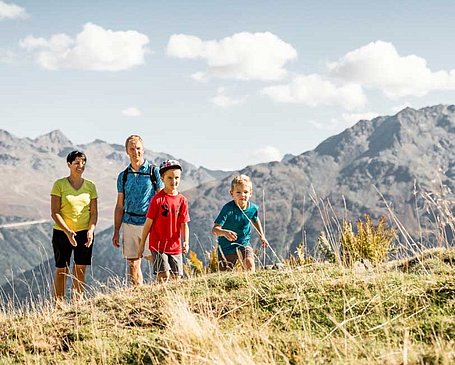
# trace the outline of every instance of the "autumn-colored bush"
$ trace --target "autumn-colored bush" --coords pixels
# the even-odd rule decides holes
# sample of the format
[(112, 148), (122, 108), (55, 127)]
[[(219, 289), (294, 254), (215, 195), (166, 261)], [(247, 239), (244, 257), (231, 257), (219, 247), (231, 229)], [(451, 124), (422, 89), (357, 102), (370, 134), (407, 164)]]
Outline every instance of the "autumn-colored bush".
[(351, 222), (345, 221), (344, 220), (340, 239), (341, 255), (342, 262), (346, 265), (349, 266), (356, 261), (367, 259), (373, 264), (385, 261), (388, 257), (388, 253), (395, 238), (396, 234), (392, 228), (388, 227), (385, 218), (381, 217), (375, 226), (370, 216), (366, 213), (364, 220), (359, 219), (356, 223), (356, 232), (354, 232)]

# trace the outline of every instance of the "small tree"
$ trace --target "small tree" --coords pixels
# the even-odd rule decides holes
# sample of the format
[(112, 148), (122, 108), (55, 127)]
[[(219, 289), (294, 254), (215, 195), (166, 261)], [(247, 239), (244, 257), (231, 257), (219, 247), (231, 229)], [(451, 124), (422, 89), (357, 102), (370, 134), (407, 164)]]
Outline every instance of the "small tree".
[(202, 261), (198, 258), (197, 253), (191, 250), (190, 250), (188, 255), (189, 263), (190, 263), (194, 273), (197, 275), (203, 274), (204, 272), (204, 265)]
[(208, 268), (209, 272), (217, 272), (218, 270), (218, 260), (217, 247), (215, 246), (212, 250), (208, 252), (209, 264)]
[(357, 232), (354, 233), (351, 222), (343, 222), (340, 242), (341, 246), (341, 253), (342, 261), (345, 265), (350, 266), (356, 261), (364, 259), (368, 259), (373, 265), (386, 260), (392, 243), (396, 236), (395, 231), (391, 228), (387, 227), (385, 218), (381, 217), (375, 226), (369, 214), (365, 214), (365, 221), (359, 219), (356, 224)]

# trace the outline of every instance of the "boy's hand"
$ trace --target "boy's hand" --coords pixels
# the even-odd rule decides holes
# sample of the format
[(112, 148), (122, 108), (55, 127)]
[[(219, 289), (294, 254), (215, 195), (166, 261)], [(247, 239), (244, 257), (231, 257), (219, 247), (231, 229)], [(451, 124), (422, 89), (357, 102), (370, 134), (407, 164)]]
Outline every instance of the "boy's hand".
[(223, 234), (226, 239), (232, 242), (236, 240), (237, 240), (237, 234), (234, 232), (230, 230), (224, 230)]
[(267, 240), (264, 236), (261, 237), (262, 247), (264, 247), (264, 248), (269, 246), (269, 244)]
[(189, 249), (189, 242), (185, 241), (184, 241), (182, 245), (183, 247), (183, 252), (184, 254), (188, 253)]

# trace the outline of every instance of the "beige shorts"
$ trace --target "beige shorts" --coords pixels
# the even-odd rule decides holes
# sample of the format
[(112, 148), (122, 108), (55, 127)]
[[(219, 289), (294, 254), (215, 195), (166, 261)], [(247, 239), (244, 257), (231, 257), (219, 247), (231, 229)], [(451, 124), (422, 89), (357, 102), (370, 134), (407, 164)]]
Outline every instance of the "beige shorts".
[[(143, 225), (135, 225), (124, 223), (122, 224), (123, 232), (123, 256), (127, 259), (135, 259), (140, 258), (139, 253), (139, 249), (141, 240)], [(148, 244), (148, 239), (144, 249), (143, 257), (147, 257), (151, 255)]]

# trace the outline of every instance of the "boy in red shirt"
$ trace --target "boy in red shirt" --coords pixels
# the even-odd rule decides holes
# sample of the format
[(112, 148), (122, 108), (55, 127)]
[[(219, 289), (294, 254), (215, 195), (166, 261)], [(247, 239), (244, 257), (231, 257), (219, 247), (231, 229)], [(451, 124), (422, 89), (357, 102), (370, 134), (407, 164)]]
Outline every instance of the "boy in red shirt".
[(189, 230), (188, 223), (190, 219), (188, 211), (188, 200), (177, 190), (182, 172), (182, 168), (179, 162), (175, 160), (166, 160), (160, 166), (160, 172), (161, 178), (164, 183), (164, 189), (155, 195), (151, 200), (146, 217), (147, 217), (142, 232), (140, 252), (142, 254), (144, 249), (147, 236), (149, 236), (149, 247), (152, 254), (152, 260), (155, 272), (158, 281), (167, 281), (171, 278), (183, 277), (183, 271), (182, 252), (187, 254), (189, 247)]

